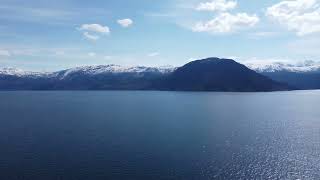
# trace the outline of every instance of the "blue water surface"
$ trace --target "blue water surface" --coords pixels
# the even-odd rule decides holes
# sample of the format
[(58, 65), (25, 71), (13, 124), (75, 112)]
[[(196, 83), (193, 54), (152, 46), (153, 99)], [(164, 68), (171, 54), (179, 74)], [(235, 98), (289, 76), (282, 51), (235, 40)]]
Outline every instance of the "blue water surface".
[(320, 91), (303, 91), (260, 93), (171, 92), (123, 91), (67, 91), (45, 92), (38, 91), (34, 92), (0, 92), (0, 179), (9, 180), (101, 180), (112, 179), (116, 180), (191, 179), (197, 180), (218, 179), (320, 179)]

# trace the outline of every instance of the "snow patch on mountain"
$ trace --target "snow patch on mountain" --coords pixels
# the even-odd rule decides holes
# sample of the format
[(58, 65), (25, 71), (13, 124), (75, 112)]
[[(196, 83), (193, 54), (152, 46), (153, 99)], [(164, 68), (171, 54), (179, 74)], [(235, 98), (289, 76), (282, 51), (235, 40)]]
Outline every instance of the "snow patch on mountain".
[(3, 75), (16, 75), (21, 76), (26, 74), (26, 72), (20, 69), (12, 68), (4, 68), (0, 69), (0, 74)]
[(8, 75), (22, 77), (30, 76), (31, 77), (58, 77), (62, 79), (69, 76), (70, 75), (79, 73), (87, 75), (95, 75), (113, 73), (111, 74), (130, 73), (160, 73), (162, 74), (169, 73), (173, 72), (176, 68), (172, 66), (149, 67), (141, 66), (123, 66), (117, 65), (111, 64), (113, 65), (106, 65), (88, 66), (78, 67), (56, 72), (39, 72), (25, 71), (20, 69), (12, 68), (6, 68), (0, 69), (0, 75)]
[[(124, 66), (112, 64), (110, 65), (105, 65), (87, 66), (72, 68), (65, 70), (54, 72), (41, 72), (25, 71), (20, 69), (14, 68), (0, 68), (0, 75), (7, 75), (21, 77), (30, 77), (34, 78), (43, 77), (49, 77), (63, 79), (73, 74), (78, 74), (78, 73), (86, 75), (112, 74), (131, 73), (139, 74), (148, 73), (159, 73), (163, 74), (170, 73), (177, 69), (176, 67), (170, 66), (151, 67), (141, 66)], [(283, 61), (254, 61), (242, 62), (244, 65), (253, 70), (260, 73), (267, 72), (279, 72), (283, 71), (290, 72), (320, 72), (320, 61), (314, 61), (308, 60), (306, 61), (297, 62)]]
[(39, 77), (48, 76), (52, 73), (44, 72), (39, 72), (25, 71), (20, 69), (7, 67), (5, 68), (1, 68), (0, 71), (0, 75), (14, 76), (21, 77)]
[(257, 72), (261, 73), (266, 72), (282, 72), (280, 71), (295, 72), (299, 73), (308, 72), (320, 72), (320, 62), (316, 61), (306, 60), (308, 61), (295, 62), (295, 63), (284, 61), (270, 61), (266, 62), (258, 61), (245, 62), (244, 65), (245, 65), (249, 68), (256, 71)]

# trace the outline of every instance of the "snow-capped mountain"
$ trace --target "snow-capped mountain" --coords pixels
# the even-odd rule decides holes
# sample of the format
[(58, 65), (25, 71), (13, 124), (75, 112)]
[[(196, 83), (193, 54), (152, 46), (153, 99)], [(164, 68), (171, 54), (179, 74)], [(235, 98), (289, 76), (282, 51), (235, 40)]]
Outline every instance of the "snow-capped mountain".
[(43, 76), (48, 77), (58, 77), (63, 79), (64, 78), (69, 76), (70, 75), (78, 74), (89, 75), (95, 75), (113, 73), (111, 74), (132, 73), (158, 73), (163, 74), (173, 72), (176, 68), (172, 66), (149, 67), (141, 66), (123, 66), (117, 65), (111, 64), (113, 65), (108, 65), (88, 66), (78, 67), (60, 71), (54, 72), (39, 72), (25, 71), (20, 69), (12, 68), (4, 68), (0, 69), (0, 75), (6, 75), (22, 77), (30, 76), (39, 77)]
[[(270, 79), (250, 70), (242, 65), (230, 59), (208, 58), (189, 63), (179, 68), (175, 68), (170, 66), (160, 67), (147, 67), (141, 66), (131, 67), (115, 65), (85, 66), (55, 72), (45, 73), (38, 73), (7, 68), (0, 71), (0, 90), (184, 90), (207, 91), (261, 91), (284, 90), (290, 89), (287, 85), (281, 83), (275, 82)], [(256, 81), (248, 81), (245, 79), (253, 79)]]
[(316, 72), (320, 72), (320, 62), (308, 60), (307, 61), (295, 62), (297, 63), (288, 62), (282, 61), (284, 62), (260, 62), (262, 61), (254, 62), (250, 62), (244, 63), (247, 67), (260, 73), (269, 72), (294, 72), (299, 73)]
[(176, 68), (170, 66), (156, 67), (150, 67), (138, 66), (134, 67), (115, 65), (100, 65), (98, 66), (86, 66), (74, 68), (53, 72), (37, 72), (25, 71), (13, 68), (4, 68), (0, 69), (0, 89), (12, 89), (16, 90), (23, 89), (40, 89), (44, 90), (51, 89), (49, 90), (60, 89), (60, 90), (67, 89), (136, 89), (145, 89), (153, 84), (153, 80), (161, 78), (174, 71)]
[(172, 66), (148, 67), (142, 66), (123, 66), (111, 64), (111, 65), (86, 66), (73, 68), (65, 70), (53, 72), (41, 72), (25, 71), (20, 69), (14, 68), (0, 68), (0, 75), (12, 76), (19, 77), (40, 78), (40, 77), (47, 78), (56, 78), (63, 79), (68, 77), (69, 76), (76, 75), (78, 74), (91, 76), (107, 74), (127, 74), (125, 73), (138, 74), (150, 73), (159, 74), (164, 74), (168, 73), (173, 72), (176, 68)]
[(59, 74), (63, 76), (60, 78), (64, 78), (68, 76), (73, 74), (80, 73), (86, 75), (95, 75), (113, 73), (111, 74), (131, 73), (160, 73), (162, 74), (169, 73), (175, 70), (175, 68), (171, 66), (150, 67), (140, 66), (123, 66), (111, 64), (112, 65), (106, 65), (90, 66), (86, 66), (68, 69), (63, 71), (56, 72), (55, 74)]
[[(124, 66), (112, 64), (110, 65), (84, 66), (80, 67), (72, 68), (65, 70), (54, 72), (41, 72), (25, 71), (20, 69), (14, 68), (0, 68), (0, 75), (6, 75), (22, 77), (28, 76), (31, 77), (55, 77), (64, 78), (69, 76), (75, 74), (79, 73), (85, 75), (95, 75), (113, 73), (111, 74), (132, 73), (157, 73), (164, 74), (173, 72), (177, 68), (172, 66), (148, 67), (144, 66)], [(256, 61), (244, 62), (243, 64), (247, 66), (247, 67), (260, 73), (271, 72), (295, 72), (299, 73), (306, 72), (320, 72), (320, 61), (315, 61), (308, 60), (294, 63), (290, 62), (282, 61), (266, 61), (268, 62)]]
[(33, 78), (40, 77), (48, 76), (53, 73), (44, 72), (40, 72), (26, 71), (20, 69), (14, 68), (3, 68), (1, 69), (0, 70), (0, 75), (14, 76), (19, 77), (35, 77)]
[[(56, 90), (61, 90), (66, 89), (70, 90), (77, 89), (86, 90), (91, 89), (100, 90), (114, 90), (118, 89), (133, 90), (156, 89), (160, 87), (165, 90), (171, 85), (183, 82), (188, 82), (197, 75), (201, 74), (206, 70), (210, 75), (205, 77), (212, 79), (217, 75), (212, 75), (221, 69), (208, 68), (207, 70), (205, 66), (201, 66), (200, 70), (195, 73), (189, 73), (185, 81), (180, 81), (169, 84), (165, 81), (167, 77), (171, 77), (181, 68), (177, 68), (170, 66), (156, 67), (134, 66), (106, 65), (98, 65), (96, 66), (86, 66), (74, 68), (53, 72), (39, 72), (25, 71), (13, 68), (0, 68), (0, 89), (19, 89)], [(249, 68), (274, 81), (290, 85), (290, 87), (301, 89), (320, 89), (320, 62), (314, 61), (305, 61), (296, 63), (288, 62), (263, 62), (259, 61), (255, 62), (242, 63)], [(224, 73), (228, 74), (231, 82), (237, 76), (235, 73), (228, 71), (226, 67), (223, 67)], [(213, 64), (217, 58), (211, 58)], [(224, 82), (229, 80), (222, 79)], [(227, 60), (222, 61), (227, 63)], [(203, 60), (202, 62), (207, 62)]]
[(20, 69), (12, 68), (4, 68), (0, 69), (0, 75), (6, 75), (19, 76), (23, 76), (29, 74), (29, 73)]
[(253, 62), (245, 63), (248, 67), (265, 76), (266, 76), (275, 81), (286, 83), (291, 86), (300, 89), (320, 89), (320, 61), (313, 61), (307, 60), (309, 61), (303, 61), (294, 63), (290, 62)]

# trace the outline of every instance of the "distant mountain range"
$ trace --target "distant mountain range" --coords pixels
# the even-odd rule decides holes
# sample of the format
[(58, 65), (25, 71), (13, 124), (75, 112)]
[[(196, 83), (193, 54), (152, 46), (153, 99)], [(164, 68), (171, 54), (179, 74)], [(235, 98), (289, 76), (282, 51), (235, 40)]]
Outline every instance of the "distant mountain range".
[(208, 58), (191, 62), (179, 68), (171, 67), (146, 67), (142, 66), (132, 67), (127, 67), (116, 65), (111, 65), (89, 66), (75, 68), (54, 72), (31, 72), (8, 68), (0, 69), (0, 90), (162, 90), (185, 91), (231, 91), (240, 92), (271, 91), (299, 89), (313, 89), (320, 88), (320, 65), (312, 61), (307, 61), (301, 64), (276, 63), (254, 64), (247, 63), (244, 65), (240, 64), (233, 60), (229, 59)]
[(312, 73), (316, 72), (320, 72), (320, 62), (319, 62), (308, 60), (304, 61), (292, 63), (288, 62), (260, 62), (262, 61), (257, 62), (253, 62), (245, 63), (246, 66), (249, 67), (249, 68), (261, 73), (264, 72), (287, 72), (306, 73), (310, 72)]
[(90, 66), (80, 67), (54, 72), (32, 72), (9, 68), (0, 70), (0, 89), (3, 90), (105, 90), (143, 90), (149, 88), (151, 83), (152, 82), (175, 70), (175, 67), (160, 67), (156, 68), (139, 66), (135, 67), (127, 67), (116, 65), (102, 65), (98, 66)]
[(259, 73), (268, 77), (276, 81), (286, 83), (290, 85), (299, 89), (320, 89), (320, 62), (310, 61), (304, 61), (302, 62), (293, 63), (275, 62), (268, 62), (260, 63), (262, 62), (254, 63), (247, 63), (246, 66), (254, 70)]

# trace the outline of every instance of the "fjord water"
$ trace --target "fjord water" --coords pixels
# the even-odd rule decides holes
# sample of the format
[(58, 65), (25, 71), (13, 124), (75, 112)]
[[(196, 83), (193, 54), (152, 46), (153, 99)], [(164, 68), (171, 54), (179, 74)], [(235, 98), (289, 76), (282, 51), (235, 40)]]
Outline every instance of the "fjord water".
[(83, 91), (77, 92), (0, 92), (0, 179), (21, 180), (27, 179), (38, 180), (65, 180), (144, 179), (252, 179), (320, 179), (320, 91), (303, 91), (260, 93), (163, 92), (125, 91)]

